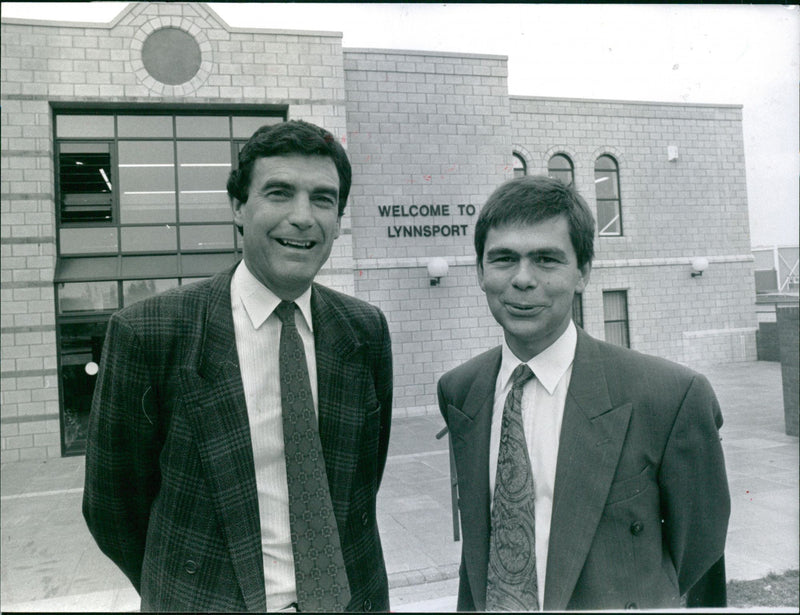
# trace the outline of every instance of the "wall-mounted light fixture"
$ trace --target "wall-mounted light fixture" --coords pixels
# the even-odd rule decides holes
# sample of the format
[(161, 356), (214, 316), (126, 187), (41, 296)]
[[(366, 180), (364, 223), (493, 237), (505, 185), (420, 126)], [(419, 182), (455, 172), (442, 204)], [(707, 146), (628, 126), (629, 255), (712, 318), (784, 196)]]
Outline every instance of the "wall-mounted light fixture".
[(447, 261), (443, 258), (437, 257), (431, 259), (427, 264), (427, 270), (430, 280), (430, 286), (438, 286), (441, 278), (447, 275), (449, 268)]
[(667, 149), (667, 157), (669, 162), (676, 162), (679, 158), (678, 151), (678, 147), (674, 145), (670, 145)]
[(691, 269), (692, 267), (691, 277), (698, 277), (702, 276), (703, 272), (708, 268), (709, 262), (707, 258), (703, 257), (695, 257), (691, 259)]

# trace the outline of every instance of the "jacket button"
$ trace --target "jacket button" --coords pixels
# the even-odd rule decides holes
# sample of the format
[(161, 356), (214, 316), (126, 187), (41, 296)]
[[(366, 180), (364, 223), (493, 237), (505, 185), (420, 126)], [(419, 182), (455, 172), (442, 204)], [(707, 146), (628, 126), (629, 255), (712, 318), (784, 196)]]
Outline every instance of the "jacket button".
[(187, 560), (185, 563), (185, 571), (189, 574), (191, 575), (196, 573), (199, 567), (197, 563), (193, 560)]
[(367, 526), (369, 522), (369, 516), (367, 512), (364, 512), (361, 517), (361, 521), (363, 526)]
[(634, 602), (630, 602), (625, 605), (625, 609), (630, 610), (634, 610), (638, 608), (636, 603)]
[(372, 604), (370, 599), (365, 599), (362, 606), (363, 606), (363, 611), (367, 611), (367, 612), (372, 610)]
[(630, 532), (635, 536), (639, 534), (643, 531), (644, 527), (642, 523), (638, 521), (635, 522), (630, 525)]

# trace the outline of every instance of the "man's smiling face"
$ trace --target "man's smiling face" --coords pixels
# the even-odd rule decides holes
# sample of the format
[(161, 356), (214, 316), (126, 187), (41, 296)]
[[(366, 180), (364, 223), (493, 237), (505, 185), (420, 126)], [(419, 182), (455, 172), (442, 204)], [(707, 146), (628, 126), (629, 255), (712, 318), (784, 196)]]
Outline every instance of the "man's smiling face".
[(329, 257), (333, 242), (339, 234), (340, 220), (338, 209), (339, 177), (333, 160), (324, 156), (283, 155), (258, 158), (253, 167), (247, 202), (232, 201), (234, 222), (243, 228), (244, 261), (255, 277), (282, 299), (294, 300), (308, 288), (319, 270)]
[(570, 239), (567, 217), (560, 215), (531, 225), (492, 227), (487, 233), (483, 259), (478, 266), (478, 277), (493, 316), (503, 328), (507, 345), (521, 361), (527, 361), (551, 345), (566, 329), (571, 319), (572, 303), (575, 292), (582, 292), (588, 282), (591, 265), (578, 266), (576, 254)]

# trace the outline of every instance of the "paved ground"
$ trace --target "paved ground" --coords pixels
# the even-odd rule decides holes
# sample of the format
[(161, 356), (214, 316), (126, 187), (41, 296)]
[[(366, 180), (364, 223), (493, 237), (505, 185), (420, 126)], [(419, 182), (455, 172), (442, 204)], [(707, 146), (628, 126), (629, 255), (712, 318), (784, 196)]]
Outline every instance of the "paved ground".
[[(1, 467), (1, 498), (0, 607), (2, 611), (137, 611), (138, 597), (125, 577), (96, 549), (80, 514), (84, 466), (82, 456), (48, 461), (6, 464)], [(719, 396), (725, 418), (722, 433), (733, 503), (726, 559), (729, 578), (746, 580), (798, 567), (798, 438), (785, 436), (780, 369), (778, 363), (756, 362), (725, 365), (705, 370)], [(389, 575), (392, 610), (399, 612), (443, 612), (455, 610), (460, 543), (453, 540), (449, 484), (449, 460), (446, 441), (434, 439), (443, 424), (439, 416), (423, 416), (395, 420), (387, 469), (379, 500), (379, 519)]]

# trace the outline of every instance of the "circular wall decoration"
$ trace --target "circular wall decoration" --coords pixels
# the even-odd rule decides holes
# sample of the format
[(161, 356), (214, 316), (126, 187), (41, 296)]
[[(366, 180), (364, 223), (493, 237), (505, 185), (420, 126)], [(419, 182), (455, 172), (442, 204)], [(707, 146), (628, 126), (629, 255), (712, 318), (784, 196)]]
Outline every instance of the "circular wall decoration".
[(180, 97), (194, 94), (201, 88), (208, 78), (212, 70), (213, 48), (202, 27), (188, 18), (176, 16), (161, 16), (150, 19), (143, 23), (135, 33), (131, 41), (131, 68), (138, 81), (155, 96)]
[(196, 40), (188, 33), (176, 27), (165, 27), (152, 31), (143, 43), (142, 52), (142, 62), (148, 73), (156, 80), (167, 85), (179, 85), (187, 82), (194, 78), (200, 68), (202, 61), (202, 53)]

